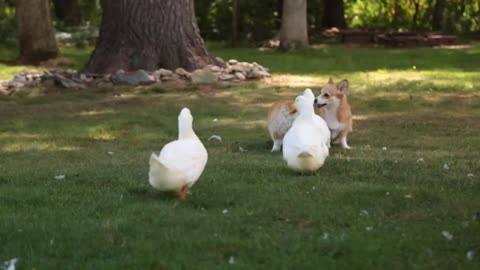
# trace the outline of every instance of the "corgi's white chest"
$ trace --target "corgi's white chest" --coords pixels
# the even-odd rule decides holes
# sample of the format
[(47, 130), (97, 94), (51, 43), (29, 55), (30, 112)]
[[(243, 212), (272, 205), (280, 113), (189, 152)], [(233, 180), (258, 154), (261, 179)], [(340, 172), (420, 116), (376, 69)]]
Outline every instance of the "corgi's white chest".
[(331, 130), (332, 134), (332, 139), (336, 137), (340, 131), (344, 129), (346, 125), (338, 121), (337, 116), (337, 114), (335, 110), (328, 110), (324, 113), (324, 117), (328, 127)]

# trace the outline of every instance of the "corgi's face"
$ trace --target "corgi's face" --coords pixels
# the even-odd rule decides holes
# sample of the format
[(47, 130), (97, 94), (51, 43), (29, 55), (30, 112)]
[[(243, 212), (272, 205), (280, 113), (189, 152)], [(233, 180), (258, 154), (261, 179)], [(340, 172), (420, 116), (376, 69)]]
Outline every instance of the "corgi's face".
[(326, 86), (322, 88), (320, 95), (317, 96), (314, 101), (314, 105), (319, 108), (325, 107), (336, 106), (340, 103), (341, 98), (345, 95), (348, 89), (348, 81), (346, 80), (341, 81), (338, 85), (335, 85), (331, 77)]

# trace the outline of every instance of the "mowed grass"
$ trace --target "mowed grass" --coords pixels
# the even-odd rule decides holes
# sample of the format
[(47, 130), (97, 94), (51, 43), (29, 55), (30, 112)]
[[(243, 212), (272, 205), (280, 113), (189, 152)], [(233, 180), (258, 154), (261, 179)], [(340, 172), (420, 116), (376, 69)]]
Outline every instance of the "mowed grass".
[[(211, 48), (220, 57), (258, 62), (270, 68), (274, 75), (271, 82), (217, 85), (210, 87), (160, 85), (160, 86), (81, 91), (49, 90), (0, 99), (0, 260), (19, 258), (18, 269), (394, 269), (480, 269), (480, 84), (480, 49), (373, 50), (337, 48), (314, 49), (285, 55), (269, 51)], [(347, 151), (334, 146), (325, 165), (315, 175), (298, 175), (288, 170), (280, 153), (270, 153), (271, 145), (266, 128), (267, 111), (273, 102), (300, 94), (306, 86), (317, 91), (330, 76), (337, 80), (348, 78), (351, 84), (349, 99), (354, 111), (354, 132), (348, 140), (353, 149)], [(194, 116), (194, 129), (209, 151), (209, 163), (184, 203), (154, 190), (148, 184), (148, 156), (177, 137), (177, 114), (183, 106), (190, 107)], [(75, 51), (78, 57), (77, 67), (88, 57), (88, 53)], [(222, 136), (222, 141), (206, 140), (213, 134)], [(65, 175), (65, 179), (54, 179), (59, 175)]]

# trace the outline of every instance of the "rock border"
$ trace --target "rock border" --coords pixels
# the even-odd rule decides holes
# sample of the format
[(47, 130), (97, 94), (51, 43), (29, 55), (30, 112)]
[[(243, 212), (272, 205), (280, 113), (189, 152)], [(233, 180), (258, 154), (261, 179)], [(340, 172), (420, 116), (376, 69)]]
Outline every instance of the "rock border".
[(216, 58), (226, 65), (222, 67), (212, 65), (208, 65), (203, 68), (189, 72), (182, 68), (171, 70), (161, 68), (151, 72), (143, 70), (139, 70), (128, 72), (121, 70), (111, 74), (100, 74), (80, 73), (71, 70), (63, 71), (58, 70), (21, 72), (16, 74), (11, 80), (4, 81), (0, 81), (0, 94), (11, 94), (18, 88), (43, 86), (50, 87), (58, 86), (69, 89), (110, 88), (116, 85), (126, 85), (133, 86), (167, 82), (186, 82), (196, 84), (211, 84), (219, 82), (234, 82), (236, 83), (248, 80), (256, 80), (271, 77), (268, 69), (256, 63), (240, 62), (234, 59), (225, 62), (220, 58)]

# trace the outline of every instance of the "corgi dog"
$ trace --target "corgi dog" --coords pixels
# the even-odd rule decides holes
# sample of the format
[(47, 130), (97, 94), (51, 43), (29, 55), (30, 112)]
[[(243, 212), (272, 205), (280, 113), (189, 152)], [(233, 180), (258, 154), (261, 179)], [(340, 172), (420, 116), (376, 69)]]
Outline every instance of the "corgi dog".
[(297, 115), (295, 106), (293, 100), (288, 100), (286, 101), (280, 101), (274, 104), (271, 109), (269, 114), (268, 121), (268, 129), (272, 140), (274, 144), (270, 152), (280, 151), (283, 141), (283, 137), (290, 128), (292, 126), (293, 122)]
[(350, 132), (352, 132), (352, 115), (351, 108), (347, 100), (346, 93), (350, 84), (347, 80), (343, 80), (336, 86), (331, 77), (326, 86), (323, 87), (320, 94), (315, 98), (314, 103), (315, 106), (320, 109), (320, 114), (327, 124), (331, 132), (332, 143), (341, 145), (345, 149), (351, 149), (347, 143), (347, 137)]
[[(288, 100), (290, 101), (279, 101), (273, 105), (270, 111), (268, 122), (268, 129), (273, 142), (274, 142), (271, 152), (279, 151), (281, 149), (283, 142), (283, 138), (292, 125), (294, 121), (298, 115), (296, 106), (294, 101)], [(330, 147), (330, 131), (327, 124), (325, 122), (320, 116), (314, 119), (315, 126), (321, 130), (324, 135), (324, 137), (328, 137), (328, 147)], [(311, 103), (312, 106), (314, 106), (314, 101), (315, 97), (311, 89), (306, 88), (302, 96)]]

